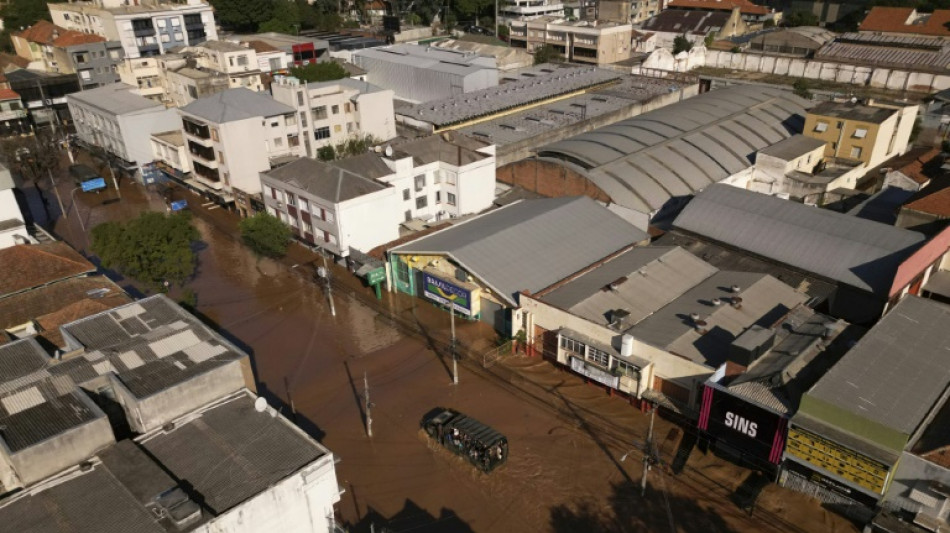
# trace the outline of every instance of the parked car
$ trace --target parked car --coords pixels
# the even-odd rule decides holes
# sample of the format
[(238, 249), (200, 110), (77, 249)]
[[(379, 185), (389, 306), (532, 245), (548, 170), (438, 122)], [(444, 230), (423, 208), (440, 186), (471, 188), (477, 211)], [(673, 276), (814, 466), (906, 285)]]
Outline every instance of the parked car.
[(508, 457), (508, 442), (505, 436), (488, 426), (452, 409), (438, 407), (430, 411), (422, 418), (421, 425), (429, 437), (434, 439), (447, 449), (465, 458), (476, 467), (487, 473), (505, 463)]

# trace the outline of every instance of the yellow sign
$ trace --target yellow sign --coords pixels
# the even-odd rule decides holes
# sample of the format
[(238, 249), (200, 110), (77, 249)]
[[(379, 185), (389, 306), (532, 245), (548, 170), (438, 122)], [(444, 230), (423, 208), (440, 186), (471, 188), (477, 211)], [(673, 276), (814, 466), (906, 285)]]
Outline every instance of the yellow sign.
[(836, 475), (855, 484), (878, 494), (883, 494), (890, 466), (884, 464), (811, 432), (793, 426), (789, 431), (786, 451), (790, 454)]

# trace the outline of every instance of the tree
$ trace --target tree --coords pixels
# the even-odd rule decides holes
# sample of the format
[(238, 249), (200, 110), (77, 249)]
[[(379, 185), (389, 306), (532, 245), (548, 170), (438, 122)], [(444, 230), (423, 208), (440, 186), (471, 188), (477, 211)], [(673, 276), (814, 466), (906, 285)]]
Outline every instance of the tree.
[(534, 55), (534, 64), (537, 65), (545, 63), (559, 62), (561, 59), (560, 53), (550, 44), (545, 44), (535, 50)]
[(262, 212), (240, 221), (239, 226), (244, 243), (256, 254), (267, 257), (280, 257), (284, 255), (292, 237), (291, 229), (275, 217), (267, 213)]
[(216, 20), (224, 27), (237, 32), (256, 32), (259, 26), (273, 17), (274, 9), (274, 0), (210, 0), (214, 8)]
[(264, 32), (275, 32), (289, 34), (296, 34), (301, 25), (301, 17), (295, 0), (275, 0), (271, 18), (259, 26), (259, 31)]
[(819, 22), (818, 16), (817, 16), (810, 12), (804, 11), (794, 11), (784, 16), (782, 25), (786, 27), (811, 26), (818, 26)]
[(44, 0), (12, 0), (0, 10), (0, 15), (4, 21), (3, 40), (3, 48), (9, 51), (13, 50), (12, 43), (9, 36), (11, 32), (17, 32), (30, 26), (40, 20), (51, 20), (47, 2)]
[(165, 214), (154, 212), (147, 212), (128, 222), (106, 222), (93, 228), (91, 248), (99, 257), (106, 268), (112, 269), (155, 288), (161, 288), (166, 281), (182, 284), (193, 275), (197, 264), (197, 257), (191, 245), (200, 238), (198, 231), (192, 224), (188, 213)]
[(812, 94), (810, 90), (810, 84), (808, 80), (804, 78), (800, 78), (794, 82), (793, 87), (793, 92), (800, 97), (808, 100), (812, 99)]
[(334, 147), (334, 153), (336, 158), (344, 158), (363, 154), (367, 152), (371, 147), (379, 142), (376, 138), (371, 135), (353, 135), (348, 138)]
[(336, 158), (336, 154), (333, 145), (327, 145), (317, 149), (317, 158), (322, 161), (331, 161)]
[(711, 32), (705, 36), (704, 41), (704, 45), (707, 49), (711, 46), (715, 39), (715, 32)]
[(673, 55), (678, 54), (681, 52), (687, 52), (692, 49), (693, 43), (685, 35), (680, 35), (675, 37), (673, 45)]
[(298, 67), (294, 67), (290, 69), (290, 74), (303, 82), (315, 82), (330, 81), (340, 79), (347, 77), (347, 72), (342, 65), (334, 61), (312, 63)]

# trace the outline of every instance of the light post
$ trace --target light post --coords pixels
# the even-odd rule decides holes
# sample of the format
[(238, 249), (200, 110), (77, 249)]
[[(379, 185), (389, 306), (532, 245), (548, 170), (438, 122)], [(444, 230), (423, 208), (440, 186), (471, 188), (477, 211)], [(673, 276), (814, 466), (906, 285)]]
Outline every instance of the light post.
[(83, 219), (78, 206), (76, 203), (75, 194), (76, 190), (81, 190), (82, 187), (77, 187), (72, 190), (70, 195), (72, 200), (71, 207), (75, 207), (77, 214), (83, 233), (85, 234), (85, 229)]
[[(657, 461), (656, 453), (653, 442), (653, 431), (655, 415), (657, 405), (651, 402), (651, 408), (650, 413), (651, 415), (648, 433), (643, 452), (643, 470), (641, 482), (641, 496), (645, 495), (647, 483), (647, 475), (651, 465)], [(633, 448), (621, 457), (620, 462), (624, 462), (633, 450)]]

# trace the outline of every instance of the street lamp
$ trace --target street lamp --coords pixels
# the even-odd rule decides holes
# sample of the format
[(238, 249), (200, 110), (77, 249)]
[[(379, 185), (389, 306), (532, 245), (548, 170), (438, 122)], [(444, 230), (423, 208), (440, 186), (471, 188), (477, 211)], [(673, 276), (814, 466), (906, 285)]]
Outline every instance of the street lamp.
[(72, 200), (71, 207), (75, 207), (76, 212), (83, 232), (85, 235), (85, 228), (82, 216), (76, 203), (75, 194), (76, 190), (81, 190), (82, 187), (77, 187), (72, 190), (70, 195)]

